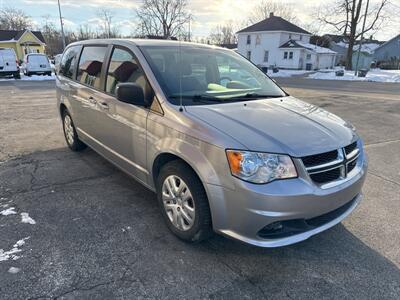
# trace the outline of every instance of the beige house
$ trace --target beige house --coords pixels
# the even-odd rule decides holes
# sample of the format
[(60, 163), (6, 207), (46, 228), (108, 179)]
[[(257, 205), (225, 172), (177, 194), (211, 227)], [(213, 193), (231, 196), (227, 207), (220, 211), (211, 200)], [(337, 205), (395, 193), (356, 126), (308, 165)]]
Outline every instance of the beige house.
[(32, 53), (45, 53), (46, 44), (43, 36), (40, 31), (35, 31), (25, 30), (21, 31), (7, 30), (0, 30), (0, 48), (13, 48), (19, 60), (23, 60), (25, 54)]

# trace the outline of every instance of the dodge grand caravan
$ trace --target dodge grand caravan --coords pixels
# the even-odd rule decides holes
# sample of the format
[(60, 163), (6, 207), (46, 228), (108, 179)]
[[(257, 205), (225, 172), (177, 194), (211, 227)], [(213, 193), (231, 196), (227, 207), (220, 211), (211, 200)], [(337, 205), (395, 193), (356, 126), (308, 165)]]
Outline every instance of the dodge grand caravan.
[(302, 241), (339, 223), (352, 212), (362, 199), (361, 189), (366, 175), (367, 164), (362, 141), (351, 124), (324, 110), (290, 96), (253, 64), (233, 51), (204, 45), (166, 41), (144, 40), (97, 40), (74, 43), (67, 47), (61, 60), (56, 81), (58, 105), (67, 145), (76, 152), (88, 146), (156, 193), (162, 214), (169, 229), (180, 238), (187, 241), (199, 241), (209, 237), (213, 231), (250, 244), (265, 247), (278, 247)]

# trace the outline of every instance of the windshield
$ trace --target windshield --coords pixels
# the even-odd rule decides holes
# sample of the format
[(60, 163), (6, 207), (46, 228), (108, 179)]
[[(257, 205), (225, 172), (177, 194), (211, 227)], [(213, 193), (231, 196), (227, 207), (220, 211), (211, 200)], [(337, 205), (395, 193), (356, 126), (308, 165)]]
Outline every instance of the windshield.
[(285, 94), (275, 83), (256, 67), (243, 57), (231, 51), (220, 49), (182, 45), (181, 49), (178, 44), (177, 46), (141, 46), (140, 48), (146, 58), (170, 102), (178, 106), (182, 98), (183, 105), (194, 105), (242, 101), (263, 98), (283, 97)]

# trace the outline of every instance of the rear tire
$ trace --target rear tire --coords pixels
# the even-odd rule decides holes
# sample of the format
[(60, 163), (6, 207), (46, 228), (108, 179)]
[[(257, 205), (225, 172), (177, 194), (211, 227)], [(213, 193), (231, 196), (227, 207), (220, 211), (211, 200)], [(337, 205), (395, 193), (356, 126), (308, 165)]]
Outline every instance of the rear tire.
[(178, 160), (170, 162), (163, 166), (157, 179), (157, 197), (161, 211), (168, 228), (179, 238), (187, 242), (199, 242), (208, 238), (213, 234), (211, 216), (208, 199), (202, 183), (198, 177), (190, 167), (185, 162)]
[(63, 130), (65, 139), (68, 146), (71, 150), (76, 151), (80, 151), (86, 148), (87, 147), (78, 137), (72, 118), (67, 110), (64, 110), (62, 116)]

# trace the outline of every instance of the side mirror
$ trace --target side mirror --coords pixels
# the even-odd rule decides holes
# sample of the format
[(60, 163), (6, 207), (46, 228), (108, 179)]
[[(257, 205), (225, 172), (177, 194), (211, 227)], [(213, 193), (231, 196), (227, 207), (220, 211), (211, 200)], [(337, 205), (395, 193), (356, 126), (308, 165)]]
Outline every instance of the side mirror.
[(119, 101), (123, 102), (140, 106), (147, 106), (147, 104), (145, 100), (143, 88), (137, 84), (135, 83), (119, 83), (116, 87), (116, 96)]

